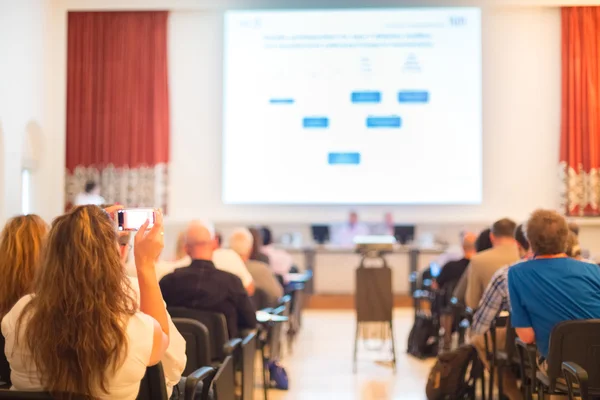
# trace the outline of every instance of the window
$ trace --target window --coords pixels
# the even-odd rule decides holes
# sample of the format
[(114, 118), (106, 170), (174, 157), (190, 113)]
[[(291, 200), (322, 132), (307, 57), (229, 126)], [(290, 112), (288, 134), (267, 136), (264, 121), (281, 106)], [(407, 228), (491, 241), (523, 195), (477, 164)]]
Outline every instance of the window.
[(31, 211), (31, 195), (30, 191), (31, 187), (31, 172), (27, 169), (22, 169), (22, 189), (21, 196), (22, 194), (21, 203), (21, 211), (23, 215), (28, 215)]

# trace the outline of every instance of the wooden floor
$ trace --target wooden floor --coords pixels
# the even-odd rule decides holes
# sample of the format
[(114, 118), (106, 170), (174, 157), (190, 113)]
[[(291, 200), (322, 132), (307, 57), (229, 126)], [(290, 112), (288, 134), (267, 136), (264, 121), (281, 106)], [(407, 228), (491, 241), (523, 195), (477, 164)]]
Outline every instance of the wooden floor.
[[(396, 343), (397, 371), (394, 375), (390, 365), (385, 363), (391, 359), (388, 346), (379, 351), (365, 349), (364, 345), (359, 347), (359, 358), (357, 374), (352, 373), (352, 360), (355, 325), (355, 316), (353, 311), (305, 310), (302, 330), (297, 339), (292, 353), (283, 355), (282, 363), (288, 373), (290, 384), (290, 391), (269, 390), (269, 400), (386, 400), (390, 399), (415, 400), (425, 400), (424, 391), (428, 373), (434, 360), (421, 361), (407, 355), (405, 351), (408, 334), (413, 320), (412, 307), (395, 310), (394, 323)], [(366, 343), (371, 348), (380, 347), (380, 341), (370, 340)], [(257, 390), (255, 400), (264, 399), (262, 390)]]

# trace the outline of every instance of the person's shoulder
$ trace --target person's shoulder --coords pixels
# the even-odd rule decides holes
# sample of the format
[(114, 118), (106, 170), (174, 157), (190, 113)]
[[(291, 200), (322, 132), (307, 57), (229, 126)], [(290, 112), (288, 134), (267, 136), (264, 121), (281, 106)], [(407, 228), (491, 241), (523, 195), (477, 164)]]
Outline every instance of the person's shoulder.
[(28, 294), (19, 299), (7, 314), (3, 318), (1, 322), (2, 328), (3, 333), (6, 333), (6, 330), (12, 330), (16, 323), (20, 317), (24, 309), (31, 301), (33, 297), (33, 294)]

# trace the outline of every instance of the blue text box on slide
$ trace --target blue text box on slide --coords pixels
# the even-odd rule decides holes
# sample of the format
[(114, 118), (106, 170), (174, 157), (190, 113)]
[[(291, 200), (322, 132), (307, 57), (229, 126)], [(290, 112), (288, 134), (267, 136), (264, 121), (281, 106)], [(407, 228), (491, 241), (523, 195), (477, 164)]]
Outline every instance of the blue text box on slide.
[(325, 117), (306, 117), (304, 118), (303, 119), (303, 127), (309, 129), (321, 129), (328, 128), (329, 126), (329, 118)]
[(270, 105), (271, 104), (294, 104), (295, 100), (291, 98), (273, 98), (269, 100)]
[(351, 93), (351, 103), (381, 103), (381, 92), (377, 91), (356, 91)]
[(429, 103), (429, 91), (417, 91), (413, 90), (411, 91), (402, 91), (398, 92), (398, 103)]
[(402, 119), (398, 116), (369, 116), (366, 120), (366, 124), (367, 128), (400, 128), (402, 124)]
[(356, 152), (335, 152), (328, 154), (328, 164), (333, 165), (356, 165), (360, 164), (360, 153)]

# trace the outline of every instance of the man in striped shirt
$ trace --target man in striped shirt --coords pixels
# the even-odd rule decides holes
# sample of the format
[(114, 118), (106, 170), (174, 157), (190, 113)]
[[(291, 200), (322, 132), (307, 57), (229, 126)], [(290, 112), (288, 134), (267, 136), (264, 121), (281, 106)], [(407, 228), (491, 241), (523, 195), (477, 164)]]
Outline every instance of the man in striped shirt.
[[(485, 336), (489, 330), (492, 322), (501, 311), (510, 309), (507, 277), (509, 268), (519, 263), (520, 261), (512, 265), (503, 267), (494, 274), (481, 299), (474, 315), (471, 330), (471, 342), (478, 352), (480, 358), (489, 369), (486, 355), (485, 340)], [(522, 397), (517, 385), (517, 379), (509, 370), (502, 377), (505, 394), (511, 400), (521, 399)], [(524, 234), (522, 224), (516, 228), (515, 235), (519, 250), (519, 254), (522, 259), (527, 259), (530, 255), (530, 246)], [(499, 349), (503, 349), (505, 345), (506, 329), (500, 328), (496, 329), (497, 344)], [(498, 377), (494, 380), (498, 383)]]

